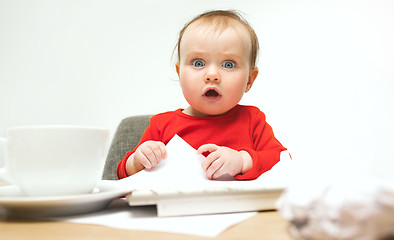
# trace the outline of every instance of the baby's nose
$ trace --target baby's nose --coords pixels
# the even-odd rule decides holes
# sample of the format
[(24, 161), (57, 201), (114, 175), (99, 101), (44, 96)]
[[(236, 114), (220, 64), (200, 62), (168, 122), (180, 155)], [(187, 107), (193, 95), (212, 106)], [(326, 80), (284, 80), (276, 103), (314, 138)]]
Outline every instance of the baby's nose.
[(218, 75), (210, 74), (208, 75), (207, 73), (206, 77), (206, 81), (219, 81), (219, 76)]
[(220, 75), (217, 68), (213, 67), (211, 67), (207, 69), (207, 72), (205, 76), (205, 81), (220, 81)]

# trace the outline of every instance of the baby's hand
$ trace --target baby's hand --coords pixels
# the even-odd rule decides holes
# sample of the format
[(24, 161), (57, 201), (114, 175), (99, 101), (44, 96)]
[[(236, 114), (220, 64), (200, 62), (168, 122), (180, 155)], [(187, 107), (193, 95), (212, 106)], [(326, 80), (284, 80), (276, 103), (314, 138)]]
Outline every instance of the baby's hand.
[(197, 153), (201, 154), (204, 152), (210, 152), (210, 154), (204, 159), (202, 163), (202, 167), (206, 173), (208, 179), (214, 179), (218, 178), (223, 175), (228, 174), (231, 176), (234, 176), (241, 173), (246, 173), (252, 166), (252, 161), (251, 157), (248, 152), (244, 151), (237, 151), (227, 147), (221, 147), (214, 144), (206, 144), (198, 147)]
[(150, 141), (143, 142), (137, 149), (128, 159), (126, 165), (131, 163), (130, 169), (130, 173), (134, 173), (139, 171), (145, 168), (150, 169), (155, 168), (161, 160), (165, 159), (167, 152), (164, 143), (157, 141)]

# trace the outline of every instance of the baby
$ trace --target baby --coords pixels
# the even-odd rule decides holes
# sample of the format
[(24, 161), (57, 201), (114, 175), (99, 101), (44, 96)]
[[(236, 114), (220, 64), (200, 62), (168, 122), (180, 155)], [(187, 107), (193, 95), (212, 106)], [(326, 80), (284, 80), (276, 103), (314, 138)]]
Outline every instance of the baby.
[(237, 12), (220, 10), (203, 13), (192, 20), (180, 31), (177, 47), (177, 58), (176, 68), (183, 94), (190, 106), (184, 109), (180, 109), (155, 115), (150, 119), (150, 124), (144, 133), (140, 142), (135, 149), (127, 153), (118, 166), (117, 173), (119, 179), (124, 178), (145, 169), (152, 169), (166, 158), (166, 145), (176, 133), (206, 158), (201, 165), (209, 179), (215, 179), (227, 174), (241, 180), (246, 179), (254, 179), (272, 168), (280, 159), (281, 151), (286, 150), (274, 136), (271, 126), (266, 123), (264, 113), (254, 106), (244, 106), (238, 104), (244, 94), (250, 90), (258, 74), (256, 63), (257, 54), (259, 46), (257, 37), (253, 29)]

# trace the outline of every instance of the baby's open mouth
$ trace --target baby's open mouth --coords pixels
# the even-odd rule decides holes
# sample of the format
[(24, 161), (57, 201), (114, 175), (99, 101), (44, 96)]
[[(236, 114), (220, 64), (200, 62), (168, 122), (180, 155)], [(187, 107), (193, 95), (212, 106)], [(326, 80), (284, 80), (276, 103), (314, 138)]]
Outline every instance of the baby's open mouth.
[(219, 96), (219, 93), (216, 93), (218, 92), (213, 89), (211, 89), (207, 91), (204, 95), (207, 97), (215, 97)]
[(222, 96), (221, 95), (221, 94), (214, 89), (209, 89), (204, 93), (203, 97), (206, 101), (211, 102), (216, 102), (220, 100)]

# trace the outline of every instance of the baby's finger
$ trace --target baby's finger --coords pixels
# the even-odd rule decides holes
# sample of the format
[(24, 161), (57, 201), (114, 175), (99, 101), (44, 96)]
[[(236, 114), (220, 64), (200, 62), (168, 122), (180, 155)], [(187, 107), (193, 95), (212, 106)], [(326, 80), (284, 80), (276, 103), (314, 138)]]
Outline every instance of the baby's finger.
[(167, 151), (164, 143), (160, 142), (158, 142), (159, 147), (160, 151), (161, 158), (160, 158), (159, 162), (167, 157)]
[(215, 172), (213, 173), (210, 179), (213, 180), (214, 180), (224, 175), (225, 174), (227, 173), (222, 169), (224, 168), (220, 168)]
[(156, 150), (153, 146), (153, 149), (150, 145), (150, 147), (146, 148), (143, 152), (145, 156), (149, 162), (150, 166), (148, 169), (150, 169), (154, 168), (157, 164), (158, 162), (157, 158), (158, 150)]
[(206, 173), (208, 169), (214, 161), (216, 161), (219, 157), (219, 155), (214, 152), (212, 153), (211, 153), (204, 159), (203, 160), (201, 164), (201, 166)]
[(134, 154), (134, 160), (140, 164), (145, 168), (150, 169), (152, 166), (149, 160), (143, 152), (144, 151), (136, 151)]
[(156, 143), (152, 146), (152, 150), (155, 155), (155, 159), (152, 159), (152, 168), (156, 167), (156, 165), (160, 163), (164, 158), (165, 160), (166, 154), (166, 149), (164, 143), (160, 142), (154, 142)]
[(219, 159), (215, 161), (209, 166), (209, 167), (206, 172), (208, 179), (214, 179), (222, 175), (223, 173), (222, 174), (223, 169), (222, 169), (224, 162)]
[(213, 152), (215, 151), (220, 147), (214, 144), (205, 144), (201, 146), (200, 146), (197, 151), (198, 154), (201, 154), (205, 152)]
[(160, 149), (159, 145), (155, 143), (156, 144), (151, 145), (150, 148), (150, 149), (153, 154), (150, 156), (149, 157), (147, 156), (150, 161), (152, 165), (152, 168), (156, 167), (157, 164), (161, 161), (162, 157), (161, 149)]

